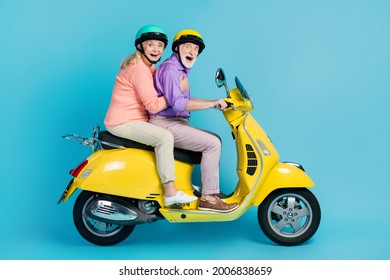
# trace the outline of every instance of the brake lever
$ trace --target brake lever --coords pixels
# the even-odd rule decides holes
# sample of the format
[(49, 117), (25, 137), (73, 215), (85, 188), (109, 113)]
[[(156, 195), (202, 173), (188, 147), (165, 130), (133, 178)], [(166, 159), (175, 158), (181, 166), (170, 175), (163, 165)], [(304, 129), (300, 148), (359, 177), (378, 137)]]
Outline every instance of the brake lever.
[(227, 108), (231, 107), (231, 109), (232, 107), (234, 111), (235, 107), (233, 103), (224, 101), (227, 103)]

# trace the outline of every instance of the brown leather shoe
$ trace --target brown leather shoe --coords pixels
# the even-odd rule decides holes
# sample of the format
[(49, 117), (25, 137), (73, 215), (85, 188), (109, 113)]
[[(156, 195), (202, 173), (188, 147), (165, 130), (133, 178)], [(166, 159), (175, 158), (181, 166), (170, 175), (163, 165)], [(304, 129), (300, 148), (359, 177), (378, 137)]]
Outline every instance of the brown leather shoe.
[[(232, 196), (234, 192), (229, 193), (231, 194), (226, 194), (222, 192), (221, 192), (214, 194), (214, 195), (221, 199), (225, 199), (230, 197)], [(194, 189), (193, 194), (198, 197), (201, 197), (202, 195), (201, 191), (198, 189)]]
[(215, 201), (208, 201), (204, 199), (200, 199), (200, 201), (198, 207), (199, 210), (206, 210), (218, 212), (229, 212), (237, 208), (240, 205), (237, 203), (233, 203), (229, 204), (220, 199), (216, 196), (215, 197)]

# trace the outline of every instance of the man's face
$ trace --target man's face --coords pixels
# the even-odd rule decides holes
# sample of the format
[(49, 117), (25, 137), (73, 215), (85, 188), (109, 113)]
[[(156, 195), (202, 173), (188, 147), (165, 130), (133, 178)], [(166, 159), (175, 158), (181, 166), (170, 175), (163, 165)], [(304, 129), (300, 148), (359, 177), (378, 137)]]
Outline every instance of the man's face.
[(196, 60), (199, 53), (199, 46), (195, 44), (191, 43), (185, 43), (180, 45), (179, 46), (179, 51), (181, 59), (182, 64), (187, 68), (192, 68), (193, 65)]

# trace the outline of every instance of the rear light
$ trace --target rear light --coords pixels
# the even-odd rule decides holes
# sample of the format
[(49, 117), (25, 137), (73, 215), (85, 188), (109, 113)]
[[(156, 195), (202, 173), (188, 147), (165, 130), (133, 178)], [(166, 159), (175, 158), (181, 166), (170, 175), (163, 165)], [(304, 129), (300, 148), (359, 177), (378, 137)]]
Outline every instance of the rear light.
[(69, 172), (72, 176), (77, 177), (84, 167), (88, 164), (88, 160), (84, 160), (81, 164), (79, 164), (76, 168), (69, 171)]

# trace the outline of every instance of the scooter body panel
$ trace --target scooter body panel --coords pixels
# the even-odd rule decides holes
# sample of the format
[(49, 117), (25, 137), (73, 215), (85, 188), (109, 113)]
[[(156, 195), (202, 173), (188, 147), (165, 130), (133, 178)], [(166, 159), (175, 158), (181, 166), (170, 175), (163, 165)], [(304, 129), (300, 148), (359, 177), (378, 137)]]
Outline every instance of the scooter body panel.
[[(87, 159), (88, 163), (74, 180), (70, 190), (78, 188), (84, 190), (121, 196), (126, 197), (130, 197), (143, 200), (157, 200), (162, 207), (164, 204), (163, 198), (164, 190), (157, 172), (156, 165), (155, 156), (153, 152), (139, 149), (127, 148), (125, 149), (118, 149), (106, 150), (102, 149), (94, 153)], [(175, 160), (175, 165), (177, 177), (175, 182), (179, 189), (188, 192), (192, 192), (191, 175), (194, 165)]]
[(237, 117), (237, 111), (226, 111), (224, 114), (227, 121), (229, 121), (236, 144), (237, 156), (237, 167), (238, 183), (234, 194), (239, 202), (245, 205), (245, 208), (251, 206), (259, 191), (261, 186), (268, 174), (277, 163), (279, 159), (279, 155), (276, 149), (263, 129), (249, 113), (242, 113), (240, 117)]
[[(205, 211), (197, 210), (197, 207), (189, 206), (191, 207), (176, 208), (178, 209), (170, 208), (160, 208), (160, 212), (169, 222), (176, 223), (202, 222), (217, 222), (230, 221), (234, 220), (238, 218), (243, 214), (244, 214), (246, 209), (240, 207), (233, 211), (228, 213), (223, 213), (211, 211)], [(194, 203), (197, 205), (197, 202)]]

